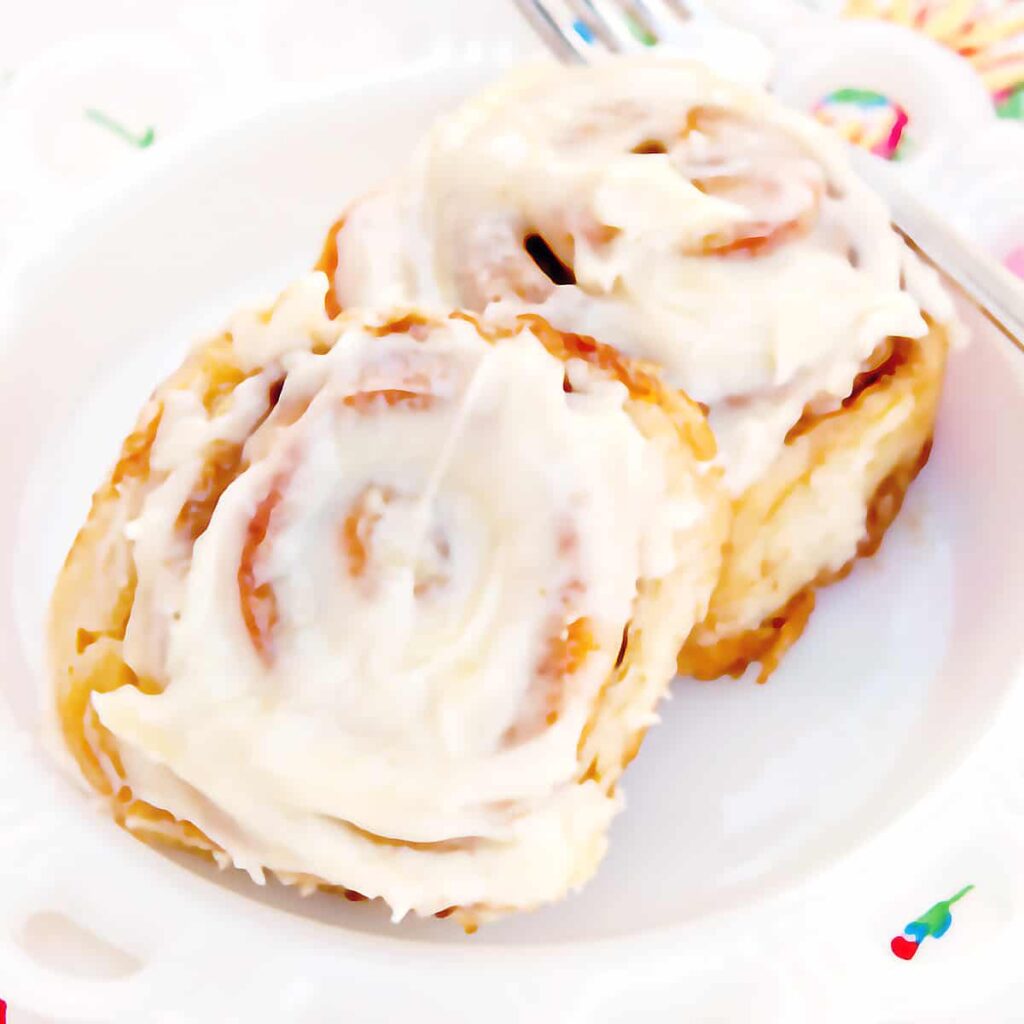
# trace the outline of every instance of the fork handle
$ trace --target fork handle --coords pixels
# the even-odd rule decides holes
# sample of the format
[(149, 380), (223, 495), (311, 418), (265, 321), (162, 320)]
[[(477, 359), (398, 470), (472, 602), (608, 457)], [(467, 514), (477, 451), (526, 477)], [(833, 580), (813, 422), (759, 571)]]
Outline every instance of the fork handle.
[(890, 209), (894, 226), (911, 246), (975, 303), (983, 314), (1019, 349), (1024, 353), (1024, 283), (987, 253), (909, 193), (880, 160), (860, 150), (854, 150), (853, 160), (859, 173), (886, 201)]

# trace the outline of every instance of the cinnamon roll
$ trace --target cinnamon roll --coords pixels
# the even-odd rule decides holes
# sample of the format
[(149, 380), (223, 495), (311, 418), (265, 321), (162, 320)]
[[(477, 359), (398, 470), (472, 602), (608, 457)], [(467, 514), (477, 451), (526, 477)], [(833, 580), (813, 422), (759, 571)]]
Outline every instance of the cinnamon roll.
[(199, 347), (146, 404), (65, 563), (53, 599), (51, 630), (58, 711), (66, 742), (88, 782), (107, 798), (116, 821), (143, 839), (177, 843), (250, 873), (387, 901), (395, 916), (457, 913), (464, 923), (557, 900), (589, 878), (603, 855), (609, 821), (622, 803), (617, 781), (655, 715), (684, 636), (706, 613), (728, 527), (728, 501), (713, 465), (714, 440), (698, 406), (661, 384), (655, 372), (587, 338), (559, 332), (531, 314), (497, 328), (462, 312), (324, 313), (326, 278), (313, 272), (286, 292), (269, 312), (238, 315), (225, 333)]
[(840, 142), (810, 118), (786, 109), (766, 94), (724, 81), (696, 63), (647, 56), (611, 59), (592, 67), (542, 67), (514, 75), (439, 121), (401, 179), (352, 205), (328, 238), (322, 265), (332, 276), (332, 305), (421, 300), (464, 305), (499, 323), (531, 310), (561, 329), (582, 332), (663, 367), (667, 381), (707, 406), (736, 515), (721, 577), (706, 618), (695, 628), (680, 657), (680, 670), (709, 678), (761, 661), (763, 679), (804, 626), (816, 586), (842, 575), (857, 556), (873, 552), (928, 451), (953, 315), (947, 295), (892, 230), (883, 203), (851, 172)]

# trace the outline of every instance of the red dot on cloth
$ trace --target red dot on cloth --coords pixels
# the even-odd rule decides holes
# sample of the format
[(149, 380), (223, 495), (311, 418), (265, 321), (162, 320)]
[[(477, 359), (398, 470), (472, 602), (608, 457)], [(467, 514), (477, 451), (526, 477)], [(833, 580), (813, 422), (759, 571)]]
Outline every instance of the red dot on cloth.
[(901, 959), (906, 960), (912, 959), (919, 947), (918, 943), (907, 939), (901, 935), (892, 939), (891, 946), (892, 952)]

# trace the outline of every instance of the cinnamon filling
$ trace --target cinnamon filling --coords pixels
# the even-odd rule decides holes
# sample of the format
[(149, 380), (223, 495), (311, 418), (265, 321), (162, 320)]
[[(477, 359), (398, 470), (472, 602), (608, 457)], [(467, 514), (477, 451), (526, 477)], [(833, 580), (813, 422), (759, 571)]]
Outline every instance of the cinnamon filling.
[(276, 483), (259, 504), (248, 525), (237, 574), (242, 616), (255, 649), (266, 664), (272, 660), (271, 642), (272, 633), (278, 619), (277, 600), (272, 586), (269, 582), (256, 583), (256, 564), (260, 549), (266, 539), (274, 511), (282, 499), (281, 483)]
[(855, 405), (860, 397), (883, 381), (895, 375), (901, 367), (909, 361), (913, 353), (915, 342), (906, 338), (888, 338), (874, 350), (868, 361), (868, 366), (855, 377), (850, 394), (842, 400), (838, 408), (825, 412), (817, 412), (810, 406), (806, 406), (800, 418), (787, 432), (785, 444), (792, 444), (796, 439), (812, 430), (817, 424), (833, 417)]
[(341, 307), (336, 294), (334, 283), (339, 261), (338, 237), (344, 226), (345, 220), (344, 216), (336, 221), (330, 228), (325, 239), (319, 256), (313, 269), (327, 274), (328, 286), (325, 296), (325, 309), (329, 317), (333, 319), (341, 313)]

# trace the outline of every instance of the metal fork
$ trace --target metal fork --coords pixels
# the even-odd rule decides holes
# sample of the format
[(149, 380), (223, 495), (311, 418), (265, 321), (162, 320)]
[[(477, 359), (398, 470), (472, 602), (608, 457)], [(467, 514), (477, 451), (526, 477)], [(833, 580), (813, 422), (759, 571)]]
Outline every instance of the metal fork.
[[(918, 252), (962, 292), (1017, 348), (1024, 352), (1024, 285), (997, 261), (907, 193), (882, 161), (857, 150), (854, 159), (858, 171), (887, 202), (895, 230)], [(604, 52), (623, 53), (639, 51), (670, 38), (693, 13), (683, 0), (562, 0), (515, 0), (516, 5), (552, 52), (563, 62), (585, 64)]]

